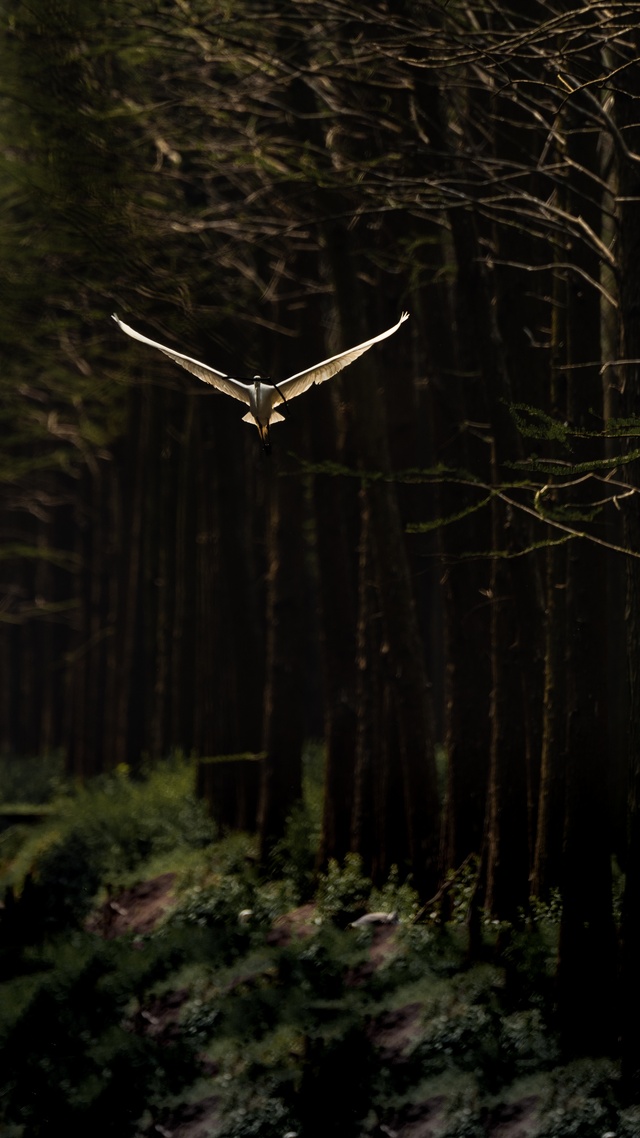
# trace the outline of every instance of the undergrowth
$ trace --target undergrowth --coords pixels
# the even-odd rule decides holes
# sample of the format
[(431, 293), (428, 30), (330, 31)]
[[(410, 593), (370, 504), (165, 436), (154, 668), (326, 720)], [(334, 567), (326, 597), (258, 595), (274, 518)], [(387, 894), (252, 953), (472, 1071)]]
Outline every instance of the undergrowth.
[[(125, 769), (80, 791), (50, 780), (51, 817), (16, 837), (17, 848), (2, 864), (2, 884), (14, 892), (2, 920), (0, 1004), (0, 1131), (10, 1138), (32, 1138), (52, 1128), (73, 1136), (137, 1138), (172, 1132), (191, 1120), (217, 1138), (325, 1138), (376, 1138), (415, 1125), (429, 1128), (437, 1138), (473, 1138), (499, 1132), (503, 1121), (524, 1116), (531, 1138), (565, 1138), (610, 1133), (629, 1138), (640, 1132), (637, 1107), (619, 1108), (617, 1064), (595, 1058), (563, 1066), (553, 1028), (553, 963), (557, 942), (557, 911), (538, 906), (529, 927), (501, 933), (501, 957), (470, 966), (461, 914), (470, 882), (461, 874), (448, 925), (416, 920), (419, 898), (394, 868), (383, 888), (375, 890), (354, 855), (318, 874), (316, 864), (321, 806), (321, 769), (316, 751), (306, 761), (305, 800), (293, 813), (266, 876), (258, 872), (253, 839), (248, 834), (218, 838), (193, 793), (193, 767), (178, 759), (134, 779)], [(177, 873), (175, 903), (150, 932), (105, 941), (85, 930), (88, 911), (127, 885), (168, 868)], [(350, 925), (363, 911), (396, 913), (397, 924), (382, 931)], [(292, 909), (307, 900), (305, 935), (285, 933)], [(385, 948), (373, 967), (371, 944)], [(31, 910), (31, 924), (15, 915)]]
[(42, 825), (30, 830), (13, 856), (0, 864), (0, 890), (10, 887), (17, 896), (23, 892), (26, 881), (35, 893), (32, 910), (40, 914), (43, 930), (34, 930), (33, 935), (82, 923), (100, 886), (118, 890), (140, 878), (143, 869), (156, 873), (163, 861), (175, 868), (185, 864), (194, 853), (208, 847), (215, 839), (215, 829), (195, 795), (193, 765), (178, 758), (134, 779), (126, 768), (119, 768), (114, 775), (97, 778), (88, 786), (71, 793), (68, 786), (52, 801), (57, 810)]

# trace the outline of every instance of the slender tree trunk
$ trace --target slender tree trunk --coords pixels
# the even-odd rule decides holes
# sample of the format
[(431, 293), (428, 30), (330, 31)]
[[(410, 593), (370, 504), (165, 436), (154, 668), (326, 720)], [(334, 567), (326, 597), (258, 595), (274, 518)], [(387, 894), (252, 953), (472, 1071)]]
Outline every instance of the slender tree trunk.
[(531, 890), (533, 896), (548, 901), (553, 888), (559, 885), (561, 870), (562, 828), (566, 756), (566, 726), (563, 712), (565, 703), (565, 648), (564, 589), (563, 580), (566, 564), (566, 550), (554, 544), (546, 550), (544, 679), (543, 702), (543, 726), (537, 823)]
[(379, 833), (375, 834), (374, 811), (374, 789), (375, 771), (380, 767), (381, 727), (380, 711), (381, 707), (378, 656), (380, 639), (374, 615), (378, 608), (371, 557), (371, 511), (365, 487), (360, 488), (360, 534), (358, 552), (358, 587), (357, 628), (355, 652), (357, 674), (356, 687), (357, 725), (354, 769), (354, 792), (350, 849), (360, 855), (366, 873), (371, 871), (374, 841), (384, 842), (385, 838)]
[[(638, 521), (637, 489), (640, 479), (638, 461), (624, 465), (624, 476), (630, 487), (637, 488), (633, 497), (625, 500), (623, 514), (625, 544), (636, 556), (626, 558), (626, 599), (627, 659), (629, 686), (629, 716), (626, 724), (629, 750), (628, 827), (622, 931), (621, 999), (622, 1017), (622, 1068), (625, 1092), (630, 1102), (638, 1102), (640, 1098), (640, 972), (640, 807), (640, 585), (640, 525)], [(625, 418), (636, 420), (640, 417), (640, 225), (637, 200), (640, 195), (640, 170), (637, 161), (618, 151), (619, 203), (618, 207), (619, 291), (621, 338), (619, 355), (621, 360), (618, 381), (621, 392), (621, 413)], [(640, 129), (637, 124), (640, 86), (636, 67), (625, 69), (625, 81), (616, 93), (615, 103), (617, 126), (623, 131), (627, 148), (636, 155), (640, 147)], [(640, 38), (636, 33), (631, 47), (616, 53), (615, 62), (638, 57)], [(638, 440), (634, 438), (627, 441), (628, 448), (634, 447)]]
[[(119, 650), (114, 712), (115, 728), (113, 765), (124, 763), (136, 765), (140, 758), (142, 739), (134, 729), (131, 712), (139, 699), (142, 676), (136, 675), (134, 667), (139, 646), (139, 635), (144, 489), (144, 474), (148, 440), (150, 391), (143, 390), (131, 392), (133, 416), (135, 448), (122, 491), (129, 508), (123, 510), (123, 546), (124, 564), (121, 571), (117, 632)], [(134, 716), (139, 722), (139, 711)]]
[[(433, 726), (423, 647), (420, 637), (408, 561), (393, 485), (382, 479), (367, 484), (371, 542), (382, 607), (382, 623), (388, 670), (391, 679), (402, 765), (405, 817), (411, 868), (417, 888), (428, 894), (433, 891), (437, 882), (437, 855), (439, 812), (435, 766)], [(353, 429), (361, 463), (365, 470), (389, 470), (389, 461), (383, 401), (375, 376), (375, 364), (368, 355), (351, 378), (351, 387), (355, 394)], [(347, 232), (334, 228), (327, 232), (327, 244), (342, 324), (364, 335), (358, 285), (348, 254)]]
[[(357, 727), (356, 662), (357, 554), (358, 498), (355, 480), (328, 473), (313, 475), (311, 490), (315, 526), (320, 646), (324, 715), (325, 775), (322, 830), (318, 859), (319, 866), (325, 866), (330, 857), (342, 862), (351, 845)], [(306, 409), (311, 460), (323, 464), (344, 461), (345, 422), (335, 385), (326, 384), (311, 390), (300, 405)], [(302, 341), (310, 358), (324, 358), (326, 345), (315, 312), (310, 307), (304, 315)]]
[[(524, 697), (528, 673), (536, 656), (531, 643), (536, 623), (529, 620), (529, 610), (536, 597), (535, 579), (529, 563), (520, 558), (506, 561), (505, 554), (516, 554), (527, 539), (515, 511), (495, 496), (492, 505), (492, 542), (493, 554), (489, 592), (491, 609), (490, 665), (491, 671), (490, 717), (491, 736), (485, 831), (486, 855), (486, 905), (496, 916), (513, 920), (528, 900), (529, 857)], [(467, 332), (477, 346), (478, 364), (484, 381), (492, 436), (490, 478), (497, 490), (511, 476), (507, 464), (521, 457), (521, 443), (509, 411), (511, 396), (503, 343), (493, 313), (488, 282), (473, 222), (458, 216), (451, 219), (458, 271), (458, 286), (465, 300), (464, 307), (469, 324)]]
[(268, 547), (266, 676), (264, 699), (263, 749), (266, 753), (262, 766), (262, 781), (259, 814), (260, 859), (265, 862), (273, 845), (282, 835), (287, 817), (293, 804), (300, 798), (302, 786), (301, 759), (304, 725), (305, 670), (303, 604), (303, 538), (301, 520), (303, 516), (303, 487), (300, 479), (293, 476), (292, 466), (282, 452), (277, 452), (264, 462), (270, 462), (269, 512), (267, 536)]
[[(566, 639), (567, 633), (566, 612), (567, 555), (565, 546), (558, 547), (554, 539), (545, 552), (544, 663), (544, 679), (542, 703), (542, 730), (539, 792), (531, 887), (532, 896), (549, 900), (551, 890), (558, 887), (561, 879), (562, 841), (566, 771)], [(567, 340), (566, 335), (567, 288), (565, 275), (559, 268), (553, 275), (553, 304), (551, 316), (551, 385), (548, 410), (552, 416), (566, 417)], [(563, 459), (556, 444), (549, 442), (547, 456)], [(557, 500), (550, 477), (547, 499), (552, 508)]]
[[(606, 568), (603, 550), (592, 542), (569, 545), (567, 580), (567, 756), (562, 881), (562, 913), (557, 977), (559, 1013), (566, 1048), (572, 1052), (606, 1051), (615, 1036), (615, 979), (617, 968), (615, 934), (613, 922), (607, 780), (605, 581)], [(600, 355), (599, 298), (595, 288), (586, 289), (582, 277), (576, 272), (568, 276), (565, 330), (568, 362), (572, 365), (567, 390), (567, 418), (580, 431), (600, 428), (603, 393), (598, 369), (593, 363)], [(585, 218), (597, 233), (600, 221), (599, 206), (590, 199), (593, 179), (576, 177), (568, 207)], [(600, 170), (593, 135), (569, 133), (570, 154), (581, 170)], [(598, 279), (598, 256), (584, 245), (572, 251), (577, 265), (592, 279)], [(574, 493), (579, 502), (582, 489), (587, 510), (593, 495), (591, 487), (583, 485)], [(573, 455), (578, 462), (582, 456), (583, 444), (576, 438)], [(593, 443), (587, 452), (593, 458)]]

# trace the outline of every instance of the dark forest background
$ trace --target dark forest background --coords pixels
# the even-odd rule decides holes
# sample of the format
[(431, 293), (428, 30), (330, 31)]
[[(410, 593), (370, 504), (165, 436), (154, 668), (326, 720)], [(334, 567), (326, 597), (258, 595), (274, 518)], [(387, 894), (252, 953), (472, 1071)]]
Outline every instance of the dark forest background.
[[(63, 751), (69, 773), (81, 778), (181, 751), (201, 759), (201, 791), (222, 801), (226, 824), (255, 826), (266, 858), (300, 793), (302, 742), (322, 736), (327, 754), (321, 863), (355, 851), (376, 882), (396, 863), (428, 900), (471, 854), (480, 858), (473, 912), (518, 922), (532, 898), (562, 898), (558, 1000), (566, 1036), (585, 1049), (623, 1037), (627, 1075), (640, 1086), (640, 690), (640, 538), (637, 501), (640, 422), (640, 35), (636, 3), (573, 3), (281, 0), (5, 0), (0, 45), (0, 336), (3, 346), (0, 528), (0, 726), (2, 751), (15, 758)], [(411, 320), (341, 375), (295, 401), (266, 458), (237, 405), (117, 330), (113, 310), (140, 331), (232, 374), (285, 377), (388, 328), (406, 307)], [(612, 903), (612, 856), (627, 881), (621, 922)]]

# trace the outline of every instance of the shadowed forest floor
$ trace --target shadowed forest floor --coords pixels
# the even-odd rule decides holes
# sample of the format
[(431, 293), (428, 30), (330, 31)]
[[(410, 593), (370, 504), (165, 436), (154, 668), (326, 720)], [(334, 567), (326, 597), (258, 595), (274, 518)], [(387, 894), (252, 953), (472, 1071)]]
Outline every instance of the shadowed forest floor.
[[(405, 984), (389, 985), (390, 974), (413, 973), (410, 940), (400, 925), (373, 925), (364, 935), (356, 930), (343, 930), (343, 936), (358, 943), (354, 962), (345, 968), (343, 980), (346, 991), (357, 990), (362, 1011), (357, 1027), (373, 1068), (368, 1079), (374, 1089), (378, 1077), (392, 1093), (395, 1082), (406, 1090), (387, 1110), (379, 1101), (355, 1132), (398, 1138), (440, 1138), (483, 1134), (493, 1138), (541, 1138), (548, 1135), (633, 1133), (628, 1129), (610, 1131), (611, 1105), (598, 1099), (598, 1083), (604, 1100), (615, 1083), (615, 1067), (605, 1060), (578, 1065), (568, 1079), (568, 1094), (561, 1091), (564, 1074), (548, 1069), (545, 1075), (524, 1076), (492, 1093), (482, 1086), (481, 1071), (468, 1069), (465, 1032), (454, 1027), (456, 1019), (464, 1020), (474, 1006), (457, 993), (448, 1007), (452, 1037), (447, 1041), (437, 1041), (438, 1029), (443, 1027), (443, 1005), (420, 991), (420, 982), (410, 981), (411, 998), (405, 1000)], [(103, 903), (86, 922), (89, 931), (106, 938), (147, 935), (160, 925), (175, 902), (175, 874), (166, 873), (125, 890)], [(240, 958), (226, 984), (227, 997), (237, 992), (239, 998), (273, 974), (273, 954), (291, 947), (309, 953), (324, 924), (315, 903), (307, 903), (277, 917), (263, 939), (272, 950), (271, 965), (257, 974), (251, 960)], [(155, 1126), (157, 1132), (177, 1138), (204, 1138), (220, 1133), (261, 1133), (263, 1128), (255, 1118), (243, 1132), (240, 1118), (231, 1131), (225, 1125), (225, 1094), (202, 1092), (202, 1096), (179, 1104)], [(180, 1040), (193, 998), (193, 987), (185, 984), (148, 999), (138, 1012), (138, 1030), (157, 1040)], [(418, 1075), (415, 1059), (431, 1042), (447, 1056), (446, 1069), (439, 1077), (412, 1085), (411, 1069)], [(527, 1011), (522, 1011), (512, 1039), (514, 1066), (535, 1067), (535, 1055), (526, 1049)], [(505, 971), (487, 966), (487, 976), (479, 983), (495, 993), (504, 992)], [(221, 1077), (221, 1066), (203, 1052), (199, 1058), (213, 1088)], [(512, 1029), (519, 1013), (504, 1014)], [(338, 1114), (342, 1108), (336, 1100), (331, 1106)], [(627, 1116), (631, 1126), (636, 1118), (634, 1111)], [(462, 1060), (462, 1070), (456, 1071), (457, 1061)]]
[[(54, 1125), (69, 1137), (194, 1138), (428, 1138), (604, 1138), (638, 1138), (640, 1108), (622, 1102), (616, 1056), (563, 1057), (556, 1030), (555, 973), (558, 933), (558, 910), (550, 904), (520, 928), (486, 922), (481, 957), (470, 963), (464, 918), (469, 890), (462, 873), (453, 887), (447, 924), (421, 910), (415, 892), (394, 873), (382, 889), (373, 888), (356, 856), (319, 874), (314, 868), (318, 808), (312, 781), (268, 872), (258, 870), (253, 837), (235, 833), (220, 840), (193, 792), (193, 770), (181, 762), (158, 768), (136, 782), (122, 771), (80, 792), (57, 786), (48, 812), (31, 824), (13, 823), (0, 834), (0, 884), (6, 895), (0, 918), (0, 1044), (6, 1057), (0, 1077), (2, 1138), (34, 1138)], [(398, 923), (353, 927), (362, 913), (397, 911)]]

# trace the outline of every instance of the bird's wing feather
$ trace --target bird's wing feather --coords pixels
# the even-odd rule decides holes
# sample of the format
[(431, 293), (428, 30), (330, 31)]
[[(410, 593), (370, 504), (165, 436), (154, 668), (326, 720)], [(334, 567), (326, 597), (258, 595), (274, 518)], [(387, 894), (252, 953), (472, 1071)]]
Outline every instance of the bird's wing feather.
[[(354, 361), (376, 343), (392, 335), (409, 316), (409, 312), (404, 312), (397, 323), (392, 327), (377, 336), (362, 343), (289, 378), (278, 384), (278, 389), (288, 401), (307, 390), (310, 386), (326, 381)], [(278, 396), (274, 399), (274, 405), (280, 404), (283, 399)]]
[(210, 384), (219, 390), (245, 403), (250, 405), (250, 386), (215, 370), (207, 365), (152, 340), (139, 333), (124, 323), (114, 313), (112, 317), (123, 332), (135, 339), (159, 350), (202, 380)]

